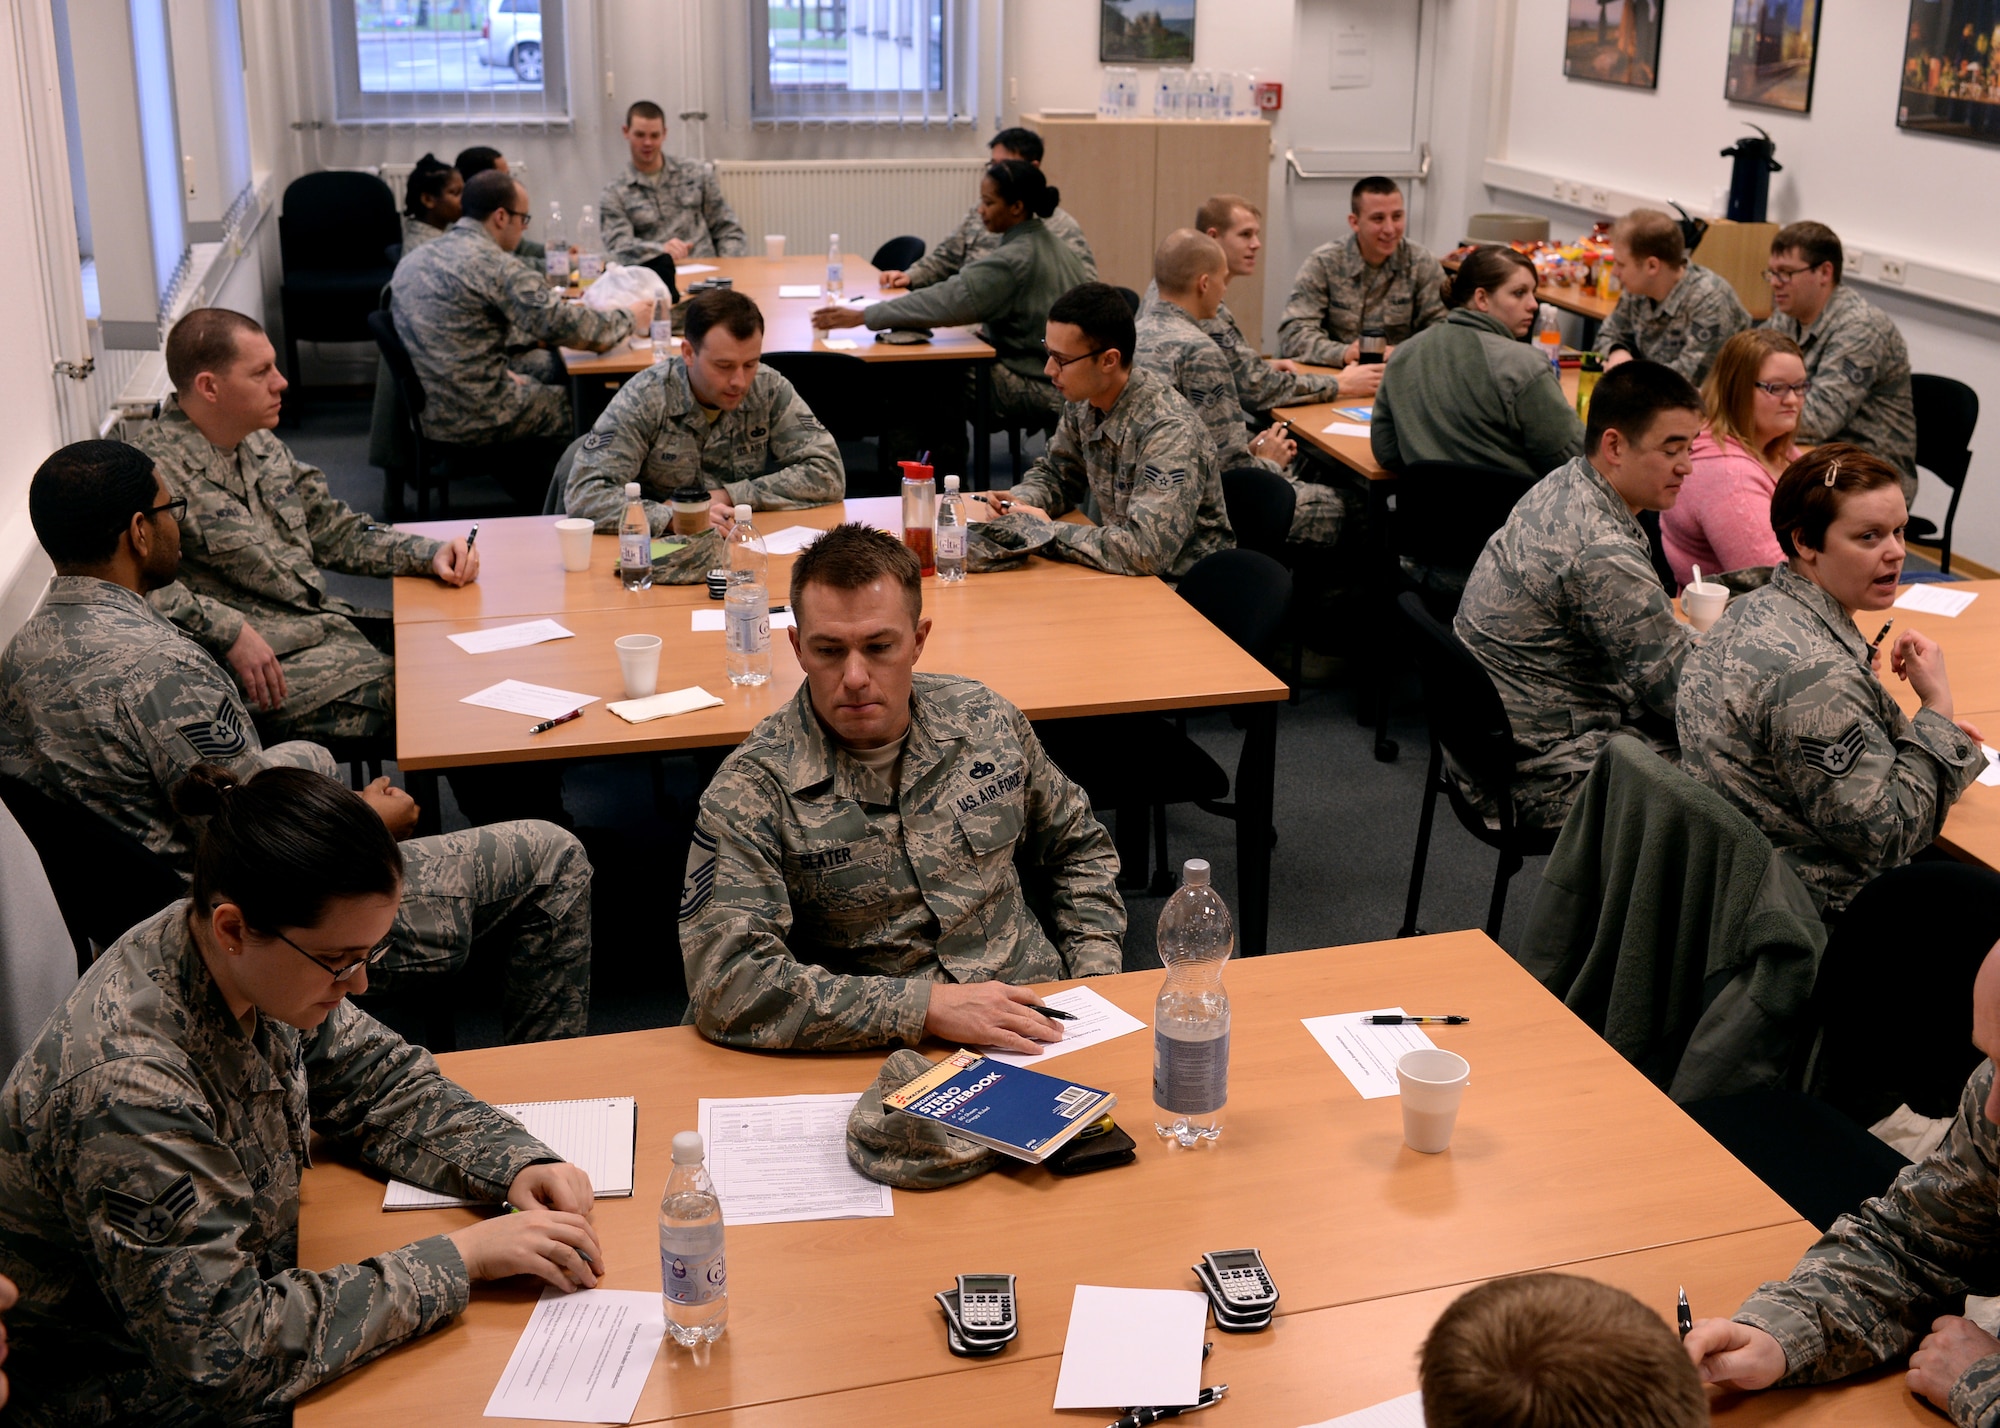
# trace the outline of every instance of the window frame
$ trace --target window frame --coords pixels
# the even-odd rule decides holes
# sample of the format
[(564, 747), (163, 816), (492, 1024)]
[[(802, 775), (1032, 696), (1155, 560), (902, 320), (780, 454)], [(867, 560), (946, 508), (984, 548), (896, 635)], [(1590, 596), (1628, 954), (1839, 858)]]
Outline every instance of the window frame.
[[(978, 0), (937, 0), (943, 22), (936, 56), (939, 86), (915, 90), (776, 89), (770, 78), (771, 42), (768, 0), (750, 0), (749, 52), (751, 121), (754, 126), (773, 127), (789, 124), (896, 124), (902, 126), (973, 126), (978, 123), (979, 93), (976, 61), (980, 21)], [(849, 12), (874, 0), (847, 0)], [(928, 9), (929, 0), (910, 0)]]
[[(339, 127), (358, 127), (394, 123), (442, 127), (515, 123), (555, 126), (572, 124), (569, 60), (573, 27), (566, 0), (542, 0), (538, 12), (542, 34), (543, 80), (541, 91), (494, 91), (482, 94), (471, 89), (418, 91), (366, 92), (360, 88), (360, 63), (355, 0), (326, 0), (325, 15), (333, 82), (334, 124)], [(478, 0), (484, 14), (489, 0)]]

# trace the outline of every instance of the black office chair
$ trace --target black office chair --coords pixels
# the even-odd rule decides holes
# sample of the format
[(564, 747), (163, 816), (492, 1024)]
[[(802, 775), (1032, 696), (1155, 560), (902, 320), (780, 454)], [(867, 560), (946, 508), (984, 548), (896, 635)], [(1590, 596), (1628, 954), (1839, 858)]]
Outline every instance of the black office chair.
[(1115, 290), (1126, 303), (1132, 314), (1136, 319), (1142, 300), (1141, 295), (1136, 291), (1127, 287), (1116, 286)]
[(862, 359), (844, 352), (766, 352), (762, 360), (789, 380), (802, 400), (840, 445), (848, 477), (848, 495), (894, 494), (898, 481), (882, 470), (878, 440), (884, 427), (885, 410), (878, 377)]
[(872, 265), (879, 271), (900, 271), (908, 269), (922, 258), (927, 250), (924, 240), (916, 236), (904, 235), (885, 241), (875, 252), (871, 260)]
[[(1455, 613), (1464, 583), (1489, 538), (1502, 526), (1521, 497), (1537, 480), (1515, 472), (1468, 463), (1418, 462), (1405, 469), (1396, 480), (1388, 540), (1395, 563), (1391, 579), (1395, 586), (1418, 591), (1431, 611), (1446, 620)], [(1399, 752), (1387, 733), (1391, 697), (1399, 662), (1392, 657), (1398, 643), (1392, 639), (1382, 649), (1383, 691), (1377, 695), (1375, 758), (1392, 762)], [(1409, 570), (1420, 572), (1413, 584)]]
[(51, 797), (22, 780), (0, 776), (0, 798), (31, 841), (39, 857), (76, 951), (79, 974), (88, 969), (96, 955), (133, 927), (186, 893), (186, 882), (168, 860), (82, 806)]
[[(438, 490), (441, 514), (449, 514), (451, 481), (481, 474), (490, 464), (491, 452), (484, 448), (434, 440), (424, 435), (422, 417), (427, 405), (427, 396), (410, 354), (387, 310), (370, 311), (365, 324), (387, 364), (403, 407), (414, 455), (408, 478), (417, 491), (419, 519), (429, 518), (431, 490)], [(391, 521), (403, 519), (402, 478), (392, 473), (389, 481), (388, 514)]]
[(557, 462), (543, 503), (542, 514), (559, 516), (565, 513), (565, 490), (578, 454), (588, 433), (571, 441)]
[[(1172, 892), (1177, 878), (1168, 856), (1165, 815), (1168, 804), (1190, 802), (1217, 816), (1234, 820), (1237, 806), (1222, 801), (1230, 790), (1230, 775), (1185, 732), (1184, 719), (1149, 713), (1051, 721), (1037, 728), (1050, 757), (1089, 794), (1093, 808), (1118, 810), (1116, 831), (1122, 867), (1120, 882), (1162, 896)], [(1256, 551), (1240, 549), (1214, 553), (1195, 565), (1177, 586), (1180, 596), (1246, 651), (1261, 659), (1267, 656), (1284, 629), (1290, 604), (1291, 576), (1279, 562)], [(1153, 833), (1151, 881), (1147, 880), (1147, 812)]]
[(293, 383), (300, 382), (299, 342), (364, 342), (370, 339), (367, 316), (376, 309), (380, 289), (390, 280), (394, 267), (385, 250), (401, 241), (400, 222), (390, 188), (376, 175), (352, 171), (327, 171), (304, 175), (286, 187), (278, 222), (283, 274), (280, 291), (288, 376)]
[(1260, 467), (1231, 469), (1221, 475), (1225, 507), (1239, 548), (1257, 551), (1282, 561), (1298, 497), (1286, 479)]
[[(1419, 905), (1438, 795), (1444, 794), (1463, 828), (1500, 854), (1486, 925), (1488, 935), (1498, 941), (1508, 885), (1528, 856), (1542, 856), (1553, 850), (1559, 830), (1523, 829), (1516, 825), (1511, 796), (1518, 750), (1504, 706), (1487, 673), (1449, 627), (1434, 616), (1415, 592), (1405, 591), (1396, 602), (1415, 637), (1414, 645), (1429, 726), (1430, 755), (1404, 921), (1398, 936), (1416, 936)], [(1498, 805), (1498, 827), (1489, 827), (1480, 811), (1468, 799), (1444, 764), (1448, 756), (1453, 768)]]
[(1955, 379), (1935, 374), (1913, 374), (1911, 381), (1917, 431), (1916, 463), (1945, 483), (1952, 491), (1941, 534), (1936, 524), (1922, 517), (1910, 516), (1906, 530), (1909, 540), (1940, 545), (1939, 570), (1950, 573), (1952, 534), (1963, 486), (1973, 456), (1969, 444), (1979, 416), (1979, 400), (1975, 389)]

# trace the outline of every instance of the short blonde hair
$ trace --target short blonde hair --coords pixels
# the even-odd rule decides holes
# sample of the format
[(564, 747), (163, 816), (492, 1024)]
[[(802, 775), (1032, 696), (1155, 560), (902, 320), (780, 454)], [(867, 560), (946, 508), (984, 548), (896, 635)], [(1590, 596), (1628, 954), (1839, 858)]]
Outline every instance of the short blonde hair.
[(1264, 216), (1262, 209), (1245, 197), (1237, 194), (1220, 194), (1211, 196), (1199, 207), (1194, 226), (1205, 234), (1209, 229), (1226, 230), (1231, 227), (1236, 211), (1246, 211), (1261, 221)]
[(1202, 276), (1227, 271), (1227, 257), (1219, 242), (1204, 233), (1191, 229), (1177, 229), (1168, 235), (1155, 252), (1152, 276), (1162, 294), (1182, 295), (1190, 292)]
[(1696, 1371), (1673, 1330), (1659, 1316), (1628, 1293), (1579, 1276), (1540, 1273), (1491, 1281), (1464, 1293), (1439, 1317), (1420, 1352), (1420, 1380), (1426, 1428), (1664, 1428), (1701, 1428), (1710, 1421), (1707, 1398)]
[(1678, 268), (1687, 265), (1688, 257), (1682, 230), (1677, 220), (1662, 211), (1642, 208), (1634, 210), (1616, 221), (1611, 231), (1611, 240), (1626, 247), (1635, 259), (1656, 258), (1666, 266)]

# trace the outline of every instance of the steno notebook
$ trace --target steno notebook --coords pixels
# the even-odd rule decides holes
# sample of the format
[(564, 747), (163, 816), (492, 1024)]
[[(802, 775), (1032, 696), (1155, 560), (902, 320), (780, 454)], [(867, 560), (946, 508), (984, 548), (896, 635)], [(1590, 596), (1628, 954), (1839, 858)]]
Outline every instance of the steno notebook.
[(962, 1049), (882, 1100), (885, 1108), (933, 1120), (965, 1139), (1033, 1163), (1039, 1163), (1116, 1104), (1116, 1094), (1008, 1064)]

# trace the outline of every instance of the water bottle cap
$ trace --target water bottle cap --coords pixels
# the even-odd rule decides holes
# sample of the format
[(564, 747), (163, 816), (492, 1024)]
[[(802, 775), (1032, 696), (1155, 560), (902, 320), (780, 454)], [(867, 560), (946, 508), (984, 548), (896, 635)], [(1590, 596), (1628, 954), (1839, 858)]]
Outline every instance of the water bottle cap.
[(637, 500), (641, 494), (641, 487), (639, 482), (627, 482), (625, 486), (625, 495), (628, 500)]
[(1204, 859), (1189, 859), (1184, 862), (1183, 873), (1183, 886), (1207, 886), (1210, 881), (1210, 864)]
[(748, 504), (739, 504), (734, 507), (733, 518), (736, 523), (741, 524), (747, 523), (751, 520), (752, 510)]
[(690, 1130), (676, 1133), (672, 1142), (672, 1159), (675, 1164), (700, 1164), (704, 1159), (704, 1144), (701, 1133)]
[(959, 491), (961, 479), (959, 475), (949, 474), (943, 478), (945, 490), (954, 493)]

